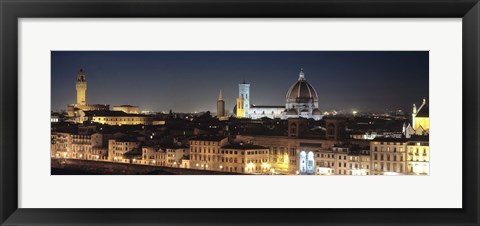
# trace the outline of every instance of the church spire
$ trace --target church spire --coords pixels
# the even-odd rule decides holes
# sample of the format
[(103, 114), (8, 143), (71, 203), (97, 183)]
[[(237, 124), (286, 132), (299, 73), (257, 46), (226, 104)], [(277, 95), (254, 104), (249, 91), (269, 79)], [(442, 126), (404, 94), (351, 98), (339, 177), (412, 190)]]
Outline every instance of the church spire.
[(220, 90), (219, 97), (218, 96), (218, 101), (219, 101), (223, 100), (223, 97), (222, 90)]
[(301, 70), (299, 74), (299, 80), (304, 80), (305, 78), (304, 71), (303, 73), (303, 68), (301, 68)]
[(415, 104), (413, 104), (413, 114), (416, 114), (417, 113), (417, 109)]

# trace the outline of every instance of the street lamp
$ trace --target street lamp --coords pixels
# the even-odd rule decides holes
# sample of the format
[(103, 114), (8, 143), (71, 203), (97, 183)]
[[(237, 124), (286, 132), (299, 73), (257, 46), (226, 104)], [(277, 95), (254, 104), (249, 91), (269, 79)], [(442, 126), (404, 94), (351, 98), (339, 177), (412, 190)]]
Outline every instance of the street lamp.
[(250, 171), (251, 174), (253, 171), (253, 169), (254, 165), (251, 161), (247, 166)]
[(269, 170), (270, 167), (270, 164), (266, 163), (262, 163), (262, 167), (265, 173), (266, 172)]
[(271, 174), (274, 175), (275, 173), (275, 169), (273, 168), (271, 169), (270, 170)]

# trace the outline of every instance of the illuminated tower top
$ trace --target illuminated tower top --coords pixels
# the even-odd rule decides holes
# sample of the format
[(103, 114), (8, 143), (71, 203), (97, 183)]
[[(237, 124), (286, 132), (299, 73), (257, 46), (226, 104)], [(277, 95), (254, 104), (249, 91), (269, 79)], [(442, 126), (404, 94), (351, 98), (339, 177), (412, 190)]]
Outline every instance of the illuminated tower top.
[(218, 101), (219, 101), (223, 100), (223, 97), (222, 90), (220, 90), (219, 97), (218, 96)]
[(86, 78), (85, 77), (86, 75), (84, 71), (82, 70), (84, 69), (80, 69), (79, 73), (77, 75), (77, 83), (80, 82), (86, 82)]

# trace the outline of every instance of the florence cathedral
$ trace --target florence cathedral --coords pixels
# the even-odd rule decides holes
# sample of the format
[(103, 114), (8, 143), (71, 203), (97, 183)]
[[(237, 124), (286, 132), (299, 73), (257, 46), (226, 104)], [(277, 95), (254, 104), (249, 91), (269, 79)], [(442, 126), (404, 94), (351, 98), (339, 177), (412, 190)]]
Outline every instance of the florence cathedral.
[(311, 118), (315, 120), (320, 120), (323, 116), (318, 107), (318, 96), (316, 91), (312, 85), (306, 80), (305, 75), (302, 68), (299, 74), (298, 80), (288, 89), (285, 98), (286, 102), (284, 106), (267, 106), (250, 104), (250, 94), (249, 96), (250, 85), (244, 82), (239, 85), (239, 95), (236, 100), (236, 104), (233, 110), (234, 116), (241, 118), (248, 118), (257, 119), (265, 117), (272, 118), (288, 119), (289, 118)]

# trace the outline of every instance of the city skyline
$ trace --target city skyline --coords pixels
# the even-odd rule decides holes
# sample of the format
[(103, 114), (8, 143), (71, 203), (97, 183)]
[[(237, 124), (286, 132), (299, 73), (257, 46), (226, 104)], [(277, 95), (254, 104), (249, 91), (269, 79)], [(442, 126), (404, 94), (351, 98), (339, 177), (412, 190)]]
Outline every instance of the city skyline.
[(379, 112), (399, 109), (409, 112), (411, 106), (421, 98), (428, 98), (428, 51), (396, 51), (380, 52), (372, 51), (350, 52), (290, 51), (173, 51), (150, 52), (130, 51), (52, 51), (52, 110), (57, 111), (65, 110), (65, 105), (75, 102), (75, 92), (71, 92), (75, 85), (76, 75), (80, 69), (84, 69), (89, 86), (87, 92), (89, 103), (104, 103), (112, 106), (127, 104), (140, 106), (142, 110), (157, 111), (194, 112), (207, 111), (216, 112), (216, 98), (222, 89), (227, 111), (231, 112), (238, 96), (238, 84), (244, 81), (251, 84), (251, 94), (250, 103), (258, 105), (284, 105), (286, 92), (297, 79), (300, 68), (304, 69), (306, 79), (315, 87), (319, 97), (319, 107), (321, 111), (340, 110), (350, 111)]
[[(65, 102), (66, 112), (51, 112), (51, 166), (53, 175), (69, 174), (224, 175), (250, 174), (257, 175), (426, 175), (430, 173), (428, 78), (428, 52), (242, 52), (173, 52), (52, 52), (52, 103)], [(385, 111), (389, 107), (393, 110), (403, 109), (405, 114), (375, 114), (370, 111)], [(76, 71), (75, 81), (70, 80), (71, 68), (81, 68)], [(169, 111), (173, 114), (151, 114), (143, 111)], [(214, 114), (184, 114), (180, 112), (198, 112), (209, 111)], [(128, 169), (121, 168), (128, 164)]]

